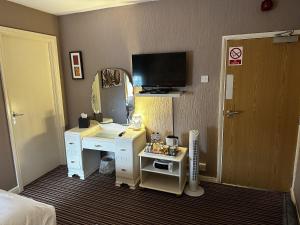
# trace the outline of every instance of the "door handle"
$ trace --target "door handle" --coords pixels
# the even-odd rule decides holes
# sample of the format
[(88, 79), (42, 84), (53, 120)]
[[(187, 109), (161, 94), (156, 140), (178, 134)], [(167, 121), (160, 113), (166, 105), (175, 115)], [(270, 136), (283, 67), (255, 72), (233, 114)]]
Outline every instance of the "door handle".
[(17, 122), (16, 116), (17, 117), (22, 116), (25, 114), (21, 113), (12, 112), (12, 122), (15, 126)]
[(241, 113), (240, 111), (234, 111), (228, 110), (223, 114), (228, 118), (230, 118)]
[(15, 117), (23, 116), (25, 114), (21, 113), (12, 112), (12, 116)]

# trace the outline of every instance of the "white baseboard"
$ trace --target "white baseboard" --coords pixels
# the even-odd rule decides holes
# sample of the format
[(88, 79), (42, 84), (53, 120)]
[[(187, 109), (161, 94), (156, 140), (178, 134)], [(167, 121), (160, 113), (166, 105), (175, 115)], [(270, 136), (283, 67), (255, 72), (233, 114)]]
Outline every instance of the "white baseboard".
[(20, 193), (20, 189), (19, 186), (17, 186), (15, 187), (10, 190), (8, 191), (12, 193), (19, 194)]
[(294, 189), (292, 188), (290, 189), (291, 199), (296, 209), (298, 220), (300, 225), (300, 218), (299, 211), (296, 198), (295, 196)]
[(216, 177), (212, 177), (208, 176), (199, 175), (200, 182), (201, 181), (207, 182), (218, 183), (217, 180), (217, 178)]

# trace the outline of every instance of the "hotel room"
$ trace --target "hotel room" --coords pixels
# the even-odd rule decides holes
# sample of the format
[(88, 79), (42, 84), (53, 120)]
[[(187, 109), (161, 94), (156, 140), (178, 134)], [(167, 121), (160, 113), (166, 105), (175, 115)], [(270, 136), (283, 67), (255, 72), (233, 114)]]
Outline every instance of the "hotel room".
[(155, 225), (195, 224), (258, 225), (290, 225), (299, 224), (300, 196), (300, 63), (300, 0), (118, 0), (0, 0), (0, 225), (98, 225), (102, 224)]

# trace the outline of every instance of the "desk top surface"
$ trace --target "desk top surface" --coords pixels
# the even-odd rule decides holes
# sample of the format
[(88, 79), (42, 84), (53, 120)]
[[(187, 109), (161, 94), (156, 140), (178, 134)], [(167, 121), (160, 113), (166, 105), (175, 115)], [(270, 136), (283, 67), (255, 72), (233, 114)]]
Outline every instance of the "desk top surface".
[[(106, 139), (113, 139), (118, 138), (133, 139), (144, 133), (145, 131), (144, 127), (139, 130), (135, 130), (126, 126), (120, 124), (112, 123), (104, 124), (100, 124), (96, 121), (91, 120), (91, 123), (89, 128), (83, 128), (75, 127), (65, 132), (68, 133), (72, 133), (79, 134), (84, 138)], [(123, 133), (124, 131), (124, 134), (120, 137), (119, 138), (119, 134)]]

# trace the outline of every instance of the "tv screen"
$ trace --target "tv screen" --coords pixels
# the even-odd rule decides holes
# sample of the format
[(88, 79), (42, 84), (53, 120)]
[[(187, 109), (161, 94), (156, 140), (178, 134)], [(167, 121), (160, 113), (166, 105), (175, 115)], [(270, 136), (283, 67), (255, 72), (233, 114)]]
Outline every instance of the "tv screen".
[(182, 87), (186, 85), (186, 52), (175, 52), (173, 53), (166, 53), (148, 54), (144, 54), (132, 55), (133, 86), (152, 87)]

